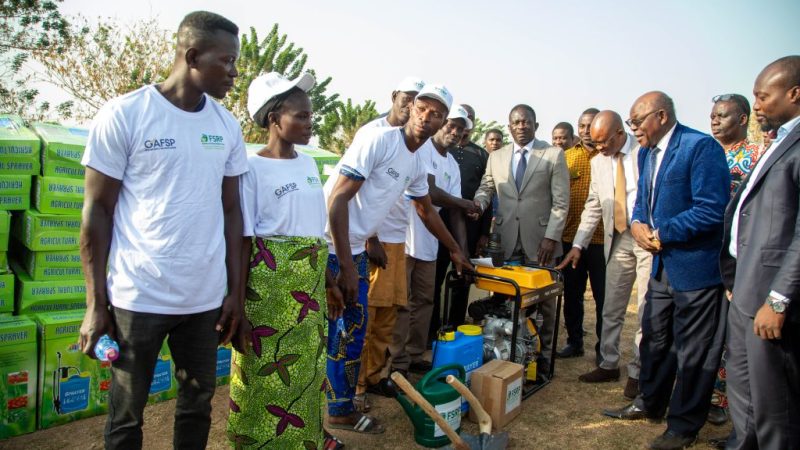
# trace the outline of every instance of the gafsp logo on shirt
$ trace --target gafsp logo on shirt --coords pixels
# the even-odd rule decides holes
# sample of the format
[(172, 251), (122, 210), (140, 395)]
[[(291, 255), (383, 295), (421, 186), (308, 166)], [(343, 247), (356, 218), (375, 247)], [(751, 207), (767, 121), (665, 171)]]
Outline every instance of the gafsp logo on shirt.
[(275, 189), (274, 193), (276, 198), (280, 199), (282, 197), (287, 194), (298, 190), (297, 184), (293, 182), (284, 185), (279, 188)]
[(176, 140), (172, 138), (162, 138), (158, 139), (150, 139), (144, 141), (144, 151), (164, 150), (176, 148)]
[(390, 167), (390, 168), (387, 169), (387, 174), (391, 176), (392, 178), (396, 180), (399, 178), (400, 174), (394, 169)]
[(224, 148), (223, 136), (203, 133), (200, 140), (203, 147), (207, 149), (220, 149)]

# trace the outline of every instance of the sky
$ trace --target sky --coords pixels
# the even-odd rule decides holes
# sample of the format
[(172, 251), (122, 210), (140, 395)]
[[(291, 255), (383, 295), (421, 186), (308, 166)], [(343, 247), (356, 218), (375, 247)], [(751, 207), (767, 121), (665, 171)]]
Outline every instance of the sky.
[(752, 83), (762, 68), (779, 57), (800, 53), (800, 0), (619, 0), (437, 1), (409, 0), (390, 2), (371, 0), (239, 1), (180, 0), (119, 2), (88, 0), (65, 0), (60, 9), (64, 14), (116, 18), (125, 23), (153, 17), (167, 30), (174, 30), (184, 15), (199, 8), (219, 13), (235, 22), (243, 32), (252, 27), (263, 37), (274, 23), (308, 54), (307, 68), (313, 68), (320, 77), (333, 77), (328, 90), (358, 103), (375, 99), (379, 111), (389, 110), (391, 91), (408, 74), (446, 85), (459, 103), (472, 104), (481, 120), (495, 120), (505, 126), (509, 110), (518, 103), (530, 104), (536, 111), (540, 126), (536, 136), (549, 141), (553, 125), (563, 120), (575, 125), (582, 111), (590, 107), (616, 110), (625, 120), (636, 97), (651, 90), (662, 90), (674, 99), (679, 122), (708, 133), (711, 98), (716, 94), (741, 93), (752, 101)]

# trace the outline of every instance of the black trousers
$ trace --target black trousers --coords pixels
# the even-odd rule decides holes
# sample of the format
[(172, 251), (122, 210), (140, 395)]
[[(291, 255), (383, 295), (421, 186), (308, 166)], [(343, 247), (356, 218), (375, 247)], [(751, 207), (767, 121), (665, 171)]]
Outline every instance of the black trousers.
[(636, 400), (636, 404), (650, 413), (660, 417), (669, 409), (667, 420), (667, 429), (681, 435), (689, 436), (696, 435), (705, 423), (710, 406), (710, 399), (721, 357), (725, 334), (728, 303), (724, 298), (722, 285), (690, 291), (675, 291), (670, 284), (666, 271), (662, 268), (656, 277), (651, 277), (642, 321), (642, 340), (640, 344), (641, 368), (639, 383), (641, 394)]
[(753, 328), (754, 319), (744, 315), (735, 304), (730, 306), (728, 315), (727, 392), (733, 428), (728, 444), (727, 449), (756, 449), (771, 450), (800, 448), (800, 324), (786, 321), (782, 329), (782, 338), (778, 340), (764, 340), (755, 335)]
[(183, 449), (202, 449), (206, 448), (211, 421), (211, 401), (216, 389), (216, 359), (219, 334), (214, 328), (220, 316), (221, 308), (201, 313), (182, 315), (171, 315), (143, 313), (114, 308), (112, 312), (121, 354), (111, 367), (112, 381), (109, 397), (109, 408), (104, 436), (106, 449), (142, 449), (143, 410), (147, 401), (157, 359), (163, 342), (166, 337), (175, 366), (175, 378), (179, 382), (175, 412), (173, 447)]
[[(582, 253), (581, 258), (576, 268), (566, 267), (562, 272), (564, 279), (564, 320), (567, 331), (567, 344), (577, 348), (583, 348), (584, 295), (586, 290), (587, 280), (591, 283), (592, 292), (595, 300), (596, 329), (597, 343), (594, 350), (599, 350), (602, 326), (602, 315), (605, 293), (606, 264), (603, 244), (590, 244)], [(568, 242), (562, 242), (565, 256), (571, 249), (574, 243)]]

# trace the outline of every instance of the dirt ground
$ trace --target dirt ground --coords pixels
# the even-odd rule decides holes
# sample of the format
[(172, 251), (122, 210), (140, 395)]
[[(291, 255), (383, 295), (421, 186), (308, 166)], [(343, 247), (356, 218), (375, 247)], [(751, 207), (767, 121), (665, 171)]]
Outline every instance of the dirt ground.
[[(664, 431), (665, 425), (653, 424), (643, 421), (629, 422), (610, 419), (601, 415), (602, 408), (623, 406), (627, 403), (622, 394), (626, 377), (624, 371), (619, 383), (581, 384), (576, 377), (593, 368), (595, 339), (590, 333), (586, 338), (586, 357), (556, 361), (556, 376), (548, 386), (522, 402), (522, 413), (505, 428), (511, 435), (510, 449), (631, 449), (646, 448), (650, 441)], [(27, 450), (99, 449), (103, 447), (103, 429), (106, 416), (100, 416), (0, 442), (0, 448)], [(349, 449), (408, 449), (421, 448), (414, 443), (412, 426), (396, 400), (372, 396), (370, 399), (373, 405), (372, 414), (382, 420), (388, 430), (382, 435), (362, 435), (351, 432), (339, 431), (337, 435)], [(171, 448), (174, 405), (174, 400), (148, 407), (145, 412), (144, 449), (158, 450)], [(209, 449), (230, 449), (225, 434), (227, 413), (228, 387), (219, 387), (214, 400)], [(623, 361), (627, 361), (631, 353), (636, 315), (635, 302), (631, 302), (627, 314), (623, 337)], [(703, 450), (712, 448), (706, 443), (708, 438), (728, 435), (730, 424), (718, 428), (708, 424), (701, 430), (700, 439), (694, 449)], [(587, 300), (585, 330), (594, 330), (594, 302)], [(462, 430), (477, 435), (477, 426), (464, 419)], [(559, 337), (560, 344), (564, 342), (564, 329), (562, 324)]]

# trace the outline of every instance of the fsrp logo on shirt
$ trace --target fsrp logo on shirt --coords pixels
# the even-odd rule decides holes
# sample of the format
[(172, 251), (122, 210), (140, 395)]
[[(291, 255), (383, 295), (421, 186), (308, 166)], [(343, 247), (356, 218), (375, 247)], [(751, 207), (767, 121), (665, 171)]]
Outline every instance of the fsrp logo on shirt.
[(220, 149), (224, 147), (223, 136), (203, 133), (200, 140), (201, 144), (204, 148), (211, 149)]
[(314, 176), (308, 176), (306, 180), (309, 186), (321, 186), (321, 182), (319, 178)]
[(161, 150), (174, 149), (176, 148), (176, 140), (173, 138), (155, 138), (155, 139), (144, 140), (144, 150), (147, 151)]

